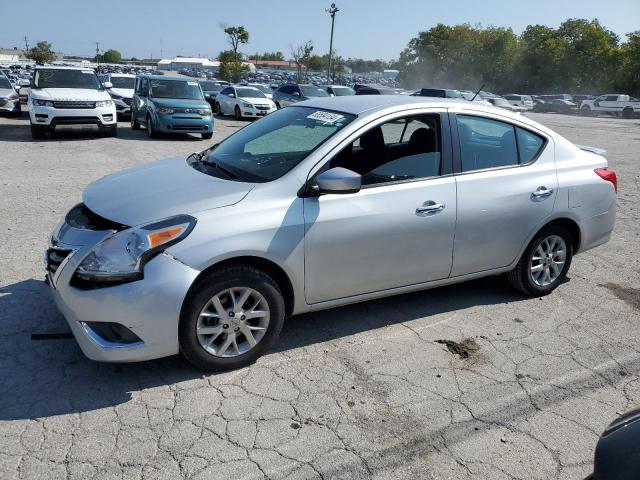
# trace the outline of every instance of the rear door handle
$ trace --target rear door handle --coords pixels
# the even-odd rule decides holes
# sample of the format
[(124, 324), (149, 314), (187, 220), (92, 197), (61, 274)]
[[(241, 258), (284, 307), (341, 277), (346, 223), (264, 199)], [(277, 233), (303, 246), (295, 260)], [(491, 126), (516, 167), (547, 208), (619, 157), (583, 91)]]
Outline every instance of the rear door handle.
[(532, 192), (531, 196), (532, 200), (543, 200), (549, 197), (553, 194), (554, 190), (543, 186), (541, 186), (536, 189), (536, 191)]
[(433, 201), (425, 201), (421, 207), (416, 208), (415, 213), (418, 216), (429, 216), (440, 212), (445, 209), (445, 204), (441, 203), (437, 203)]

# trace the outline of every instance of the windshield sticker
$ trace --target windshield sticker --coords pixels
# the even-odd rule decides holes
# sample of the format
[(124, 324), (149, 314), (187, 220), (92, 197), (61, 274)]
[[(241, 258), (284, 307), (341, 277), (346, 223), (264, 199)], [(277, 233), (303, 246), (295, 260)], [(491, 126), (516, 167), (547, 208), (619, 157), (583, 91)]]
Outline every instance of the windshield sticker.
[(344, 116), (336, 113), (324, 111), (317, 111), (307, 116), (307, 118), (314, 120), (320, 121), (324, 124), (334, 124), (339, 121), (345, 118)]
[(80, 71), (84, 74), (92, 74), (95, 72), (92, 70), (82, 70)]
[(198, 84), (198, 82), (188, 81), (187, 84), (191, 86), (197, 86)]

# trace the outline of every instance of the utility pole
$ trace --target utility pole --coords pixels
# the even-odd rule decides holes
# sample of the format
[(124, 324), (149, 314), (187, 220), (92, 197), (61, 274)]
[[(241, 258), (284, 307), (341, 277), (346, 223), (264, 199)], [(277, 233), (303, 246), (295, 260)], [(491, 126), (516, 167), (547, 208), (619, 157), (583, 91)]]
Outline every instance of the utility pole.
[(99, 42), (96, 42), (96, 62), (99, 67), (100, 62), (99, 49)]
[(29, 51), (29, 47), (28, 38), (25, 34), (24, 38), (25, 44), (25, 53)]
[(162, 41), (162, 37), (160, 37), (160, 59), (164, 58), (163, 57)]
[(327, 78), (329, 82), (331, 78), (332, 60), (333, 46), (332, 48), (333, 42), (334, 28), (335, 16), (339, 9), (334, 2), (330, 7), (324, 10), (329, 13), (331, 17), (331, 27), (330, 44), (329, 59), (327, 73)]

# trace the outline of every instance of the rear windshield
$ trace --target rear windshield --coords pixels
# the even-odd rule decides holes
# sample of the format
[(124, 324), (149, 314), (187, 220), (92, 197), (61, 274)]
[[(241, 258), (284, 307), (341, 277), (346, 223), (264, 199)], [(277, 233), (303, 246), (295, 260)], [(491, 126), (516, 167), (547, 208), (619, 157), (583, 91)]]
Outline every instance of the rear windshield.
[(129, 89), (134, 89), (135, 85), (135, 77), (111, 77), (110, 80), (114, 88)]
[(89, 69), (85, 70), (49, 69), (36, 69), (33, 79), (33, 84), (35, 88), (70, 88), (93, 89), (98, 90), (103, 88), (94, 71)]
[(198, 100), (203, 99), (202, 92), (199, 83), (195, 81), (169, 80), (157, 80), (155, 79), (150, 81), (150, 95), (155, 98), (188, 99)]
[(210, 82), (202, 81), (200, 84), (203, 90), (208, 91), (221, 91), (224, 87), (214, 82)]
[(329, 97), (329, 94), (323, 89), (319, 87), (311, 86), (300, 86), (300, 89), (305, 97)]
[(332, 87), (333, 93), (337, 96), (347, 96), (354, 95), (355, 93), (356, 92), (352, 89), (348, 87)]

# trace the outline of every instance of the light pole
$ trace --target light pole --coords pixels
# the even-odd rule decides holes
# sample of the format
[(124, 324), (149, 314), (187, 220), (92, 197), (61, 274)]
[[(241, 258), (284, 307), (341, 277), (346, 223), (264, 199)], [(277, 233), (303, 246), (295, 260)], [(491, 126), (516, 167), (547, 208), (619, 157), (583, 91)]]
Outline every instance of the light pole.
[(334, 27), (335, 17), (336, 14), (339, 10), (335, 3), (332, 3), (330, 7), (324, 10), (329, 13), (332, 21), (331, 26), (330, 46), (329, 57), (327, 76), (328, 81), (330, 81), (331, 76), (332, 60), (332, 56), (333, 50), (332, 46), (333, 42)]

